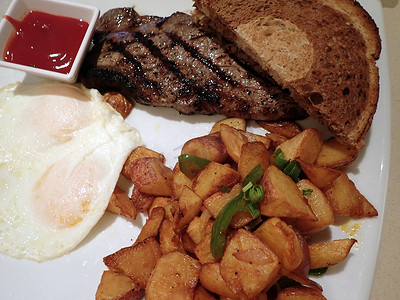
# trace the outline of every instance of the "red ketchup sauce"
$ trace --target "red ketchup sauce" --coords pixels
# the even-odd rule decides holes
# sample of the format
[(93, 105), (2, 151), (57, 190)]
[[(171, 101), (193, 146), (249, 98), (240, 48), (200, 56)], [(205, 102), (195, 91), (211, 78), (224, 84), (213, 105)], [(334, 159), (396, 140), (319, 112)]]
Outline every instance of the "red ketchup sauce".
[(3, 55), (4, 62), (6, 61), (61, 73), (68, 74), (70, 70), (86, 31), (88, 27), (88, 23), (78, 19), (54, 15), (38, 11), (30, 11), (21, 22), (8, 16), (3, 16), (15, 27), (15, 33), (10, 36), (7, 42)]

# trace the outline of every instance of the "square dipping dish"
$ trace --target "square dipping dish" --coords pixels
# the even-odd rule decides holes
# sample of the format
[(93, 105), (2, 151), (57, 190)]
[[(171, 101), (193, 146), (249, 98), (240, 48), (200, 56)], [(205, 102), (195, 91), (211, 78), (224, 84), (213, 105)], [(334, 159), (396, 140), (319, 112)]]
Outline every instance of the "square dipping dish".
[[(11, 68), (50, 79), (72, 83), (76, 81), (80, 67), (91, 43), (91, 39), (100, 13), (98, 8), (75, 3), (51, 0), (14, 0), (0, 22), (0, 67)], [(35, 23), (40, 26), (31, 25)]]

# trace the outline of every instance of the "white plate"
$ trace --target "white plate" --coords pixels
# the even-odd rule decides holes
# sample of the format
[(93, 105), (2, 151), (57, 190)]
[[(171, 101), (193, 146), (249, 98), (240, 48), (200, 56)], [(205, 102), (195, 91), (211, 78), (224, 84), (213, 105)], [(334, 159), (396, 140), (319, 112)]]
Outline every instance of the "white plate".
[[(360, 0), (359, 2), (369, 11), (380, 29), (383, 45), (382, 57), (378, 62), (381, 80), (380, 100), (371, 130), (367, 136), (367, 145), (349, 171), (349, 175), (363, 195), (375, 206), (379, 213), (379, 217), (353, 221), (347, 226), (361, 225), (361, 228), (355, 235), (359, 242), (346, 261), (329, 269), (325, 276), (315, 279), (324, 287), (324, 295), (331, 300), (337, 299), (344, 300), (349, 299), (368, 300), (375, 271), (383, 221), (390, 155), (390, 94), (387, 56), (381, 3), (377, 0)], [(133, 223), (121, 217), (106, 213), (99, 223), (85, 240), (71, 253), (53, 261), (38, 263), (25, 260), (17, 260), (0, 254), (0, 299), (93, 299), (104, 268), (102, 257), (133, 243), (145, 219), (141, 216)], [(167, 158), (167, 165), (172, 167), (183, 144), (187, 139), (208, 133), (212, 123), (221, 118), (217, 116), (182, 116), (170, 109), (146, 107), (137, 105), (128, 121), (141, 131), (145, 145), (164, 154)], [(94, 0), (75, 0), (78, 2), (99, 7), (103, 14), (108, 8), (135, 5), (137, 11), (143, 14), (168, 15), (178, 10), (188, 12), (192, 5), (190, 0), (122, 0), (118, 1)], [(31, 81), (38, 80), (21, 72), (0, 68), (0, 87), (18, 80)], [(331, 239), (349, 237), (345, 231), (339, 221), (327, 234)], [(10, 0), (0, 3), (0, 15), (4, 14)]]

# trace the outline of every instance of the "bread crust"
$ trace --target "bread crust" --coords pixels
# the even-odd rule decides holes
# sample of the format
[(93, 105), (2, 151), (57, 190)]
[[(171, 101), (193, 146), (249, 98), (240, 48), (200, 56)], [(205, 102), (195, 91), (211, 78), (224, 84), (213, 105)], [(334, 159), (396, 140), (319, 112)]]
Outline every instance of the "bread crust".
[(365, 145), (364, 138), (370, 127), (376, 110), (379, 93), (379, 74), (376, 63), (381, 51), (381, 42), (378, 29), (372, 18), (357, 1), (349, 0), (270, 0), (266, 1), (252, 0), (225, 0), (221, 1), (205, 0), (195, 0), (196, 8), (209, 19), (212, 27), (241, 48), (278, 82), (285, 88), (289, 88), (294, 98), (312, 116), (325, 123), (336, 138), (346, 145), (360, 149)]

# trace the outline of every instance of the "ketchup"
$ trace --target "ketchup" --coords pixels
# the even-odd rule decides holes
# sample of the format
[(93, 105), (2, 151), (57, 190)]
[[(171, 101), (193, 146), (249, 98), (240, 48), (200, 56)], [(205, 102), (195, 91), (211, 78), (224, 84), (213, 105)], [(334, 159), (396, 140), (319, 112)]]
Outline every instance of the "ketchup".
[(88, 27), (88, 23), (78, 19), (54, 15), (38, 11), (30, 11), (21, 22), (8, 16), (4, 16), (13, 26), (16, 31), (8, 40), (3, 55), (4, 61), (25, 65), (66, 74), (68, 74), (70, 70), (86, 31)]

